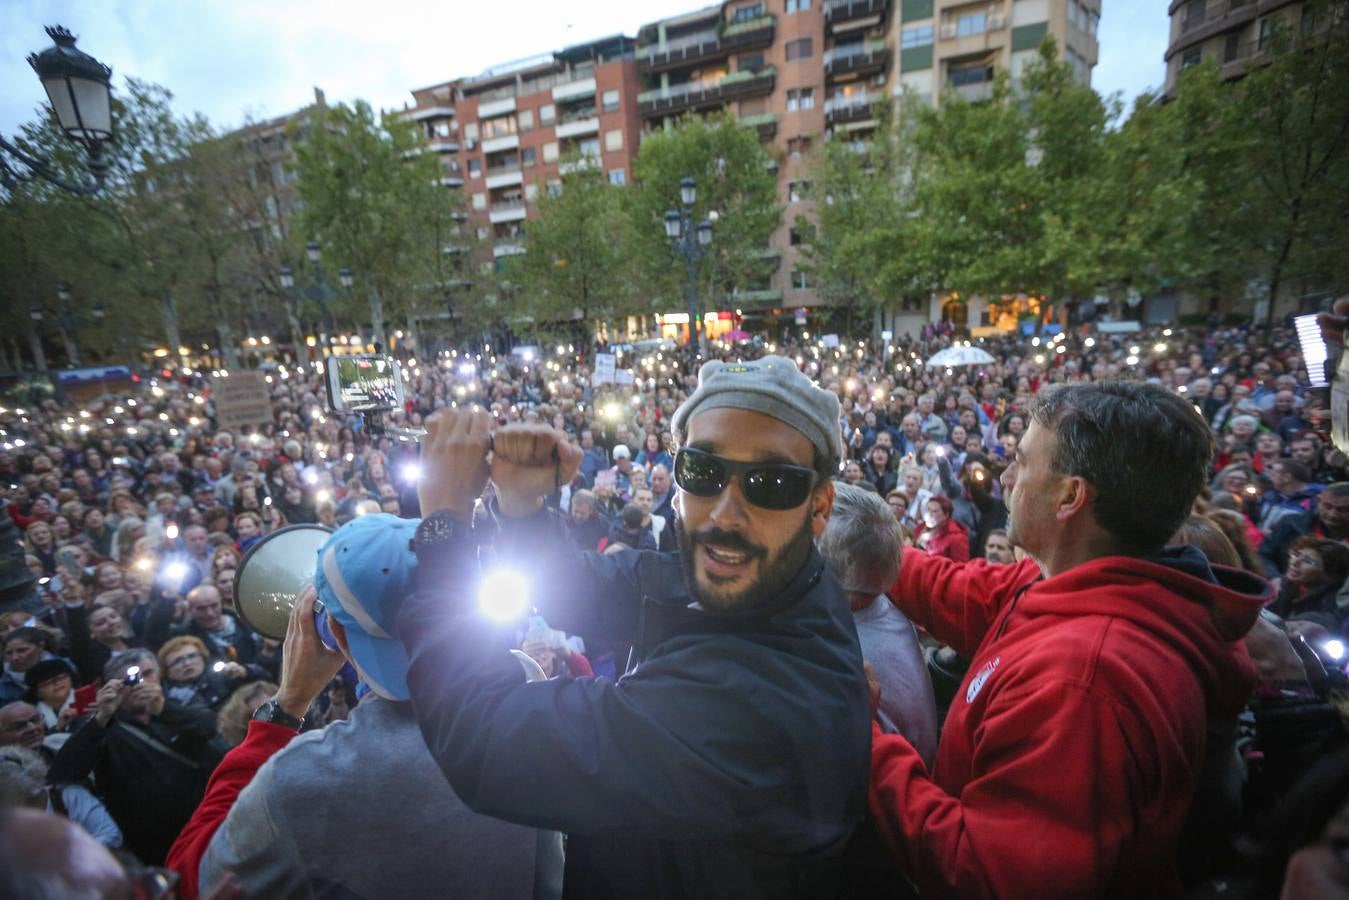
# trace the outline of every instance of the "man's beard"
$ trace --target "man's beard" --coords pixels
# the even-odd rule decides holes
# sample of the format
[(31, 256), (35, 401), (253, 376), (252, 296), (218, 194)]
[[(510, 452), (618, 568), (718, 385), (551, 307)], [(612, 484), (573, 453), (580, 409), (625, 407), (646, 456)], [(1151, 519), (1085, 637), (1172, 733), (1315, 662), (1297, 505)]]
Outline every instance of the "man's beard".
[[(807, 510), (797, 531), (775, 554), (770, 555), (767, 549), (751, 543), (740, 534), (711, 526), (696, 534), (691, 534), (681, 518), (677, 517), (676, 534), (681, 564), (687, 585), (695, 600), (703, 607), (718, 611), (749, 609), (764, 605), (781, 593), (800, 571), (809, 557), (813, 544), (810, 514)], [(758, 561), (758, 576), (749, 587), (738, 592), (721, 591), (714, 587), (709, 588), (699, 583), (696, 568), (696, 560), (699, 544), (710, 543), (749, 554), (751, 563)]]

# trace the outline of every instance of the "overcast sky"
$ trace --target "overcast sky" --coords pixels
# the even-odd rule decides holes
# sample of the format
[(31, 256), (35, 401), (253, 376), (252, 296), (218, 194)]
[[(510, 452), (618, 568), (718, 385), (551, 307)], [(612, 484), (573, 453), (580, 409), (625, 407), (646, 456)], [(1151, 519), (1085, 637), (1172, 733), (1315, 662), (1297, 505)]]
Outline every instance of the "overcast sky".
[[(409, 90), (481, 71), (486, 67), (620, 32), (633, 35), (640, 24), (705, 5), (701, 0), (459, 0), (431, 2), (347, 0), (0, 0), (0, 134), (12, 134), (19, 123), (31, 120), (44, 92), (24, 58), (50, 45), (42, 25), (63, 24), (80, 38), (79, 46), (113, 68), (115, 80), (130, 75), (164, 85), (174, 93), (180, 112), (200, 111), (221, 127), (286, 113), (309, 103), (314, 85), (324, 89), (330, 101), (362, 97), (385, 109), (410, 102)], [(1166, 0), (1103, 0), (1100, 61), (1092, 81), (1101, 93), (1122, 92), (1127, 100), (1161, 83), (1167, 31)]]

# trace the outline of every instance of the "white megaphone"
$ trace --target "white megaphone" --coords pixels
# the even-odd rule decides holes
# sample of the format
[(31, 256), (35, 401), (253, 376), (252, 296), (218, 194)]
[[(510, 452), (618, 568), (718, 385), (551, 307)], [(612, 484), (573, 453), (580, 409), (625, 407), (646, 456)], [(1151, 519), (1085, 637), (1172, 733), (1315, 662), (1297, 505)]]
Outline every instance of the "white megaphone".
[[(234, 582), (234, 610), (248, 626), (264, 637), (276, 640), (284, 639), (293, 607), (303, 590), (314, 583), (321, 549), (333, 534), (332, 529), (317, 524), (296, 524), (272, 532), (253, 545), (238, 564)], [(537, 662), (518, 649), (512, 649), (512, 654), (520, 664), (529, 682), (546, 680), (547, 676)], [(489, 579), (488, 590), (500, 590), (500, 584)], [(331, 646), (335, 646), (325, 635), (325, 628), (320, 626), (320, 636)]]

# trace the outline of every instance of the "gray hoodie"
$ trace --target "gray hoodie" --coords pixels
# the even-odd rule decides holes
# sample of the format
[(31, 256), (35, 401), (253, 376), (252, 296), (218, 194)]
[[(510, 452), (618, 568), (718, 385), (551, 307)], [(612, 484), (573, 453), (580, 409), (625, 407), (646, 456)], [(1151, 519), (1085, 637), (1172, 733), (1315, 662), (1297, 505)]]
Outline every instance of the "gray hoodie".
[(548, 899), (561, 895), (562, 847), (560, 834), (512, 824), (472, 812), (461, 802), (428, 752), (410, 705), (370, 695), (355, 708), (348, 720), (299, 736), (265, 763), (242, 792), (210, 844), (198, 870), (202, 885), (215, 885), (228, 871), (239, 878), (248, 897), (380, 897), (458, 896)]

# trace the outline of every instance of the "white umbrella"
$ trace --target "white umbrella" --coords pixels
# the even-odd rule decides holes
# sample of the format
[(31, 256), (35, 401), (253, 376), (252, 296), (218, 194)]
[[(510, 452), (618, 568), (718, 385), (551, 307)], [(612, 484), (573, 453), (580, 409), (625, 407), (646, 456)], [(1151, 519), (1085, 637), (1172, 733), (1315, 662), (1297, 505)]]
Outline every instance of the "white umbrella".
[(994, 357), (980, 348), (968, 346), (954, 346), (935, 353), (925, 364), (927, 368), (950, 368), (973, 365), (982, 365), (994, 362)]

